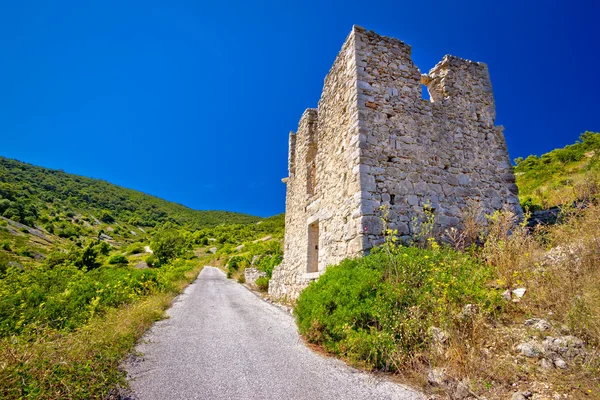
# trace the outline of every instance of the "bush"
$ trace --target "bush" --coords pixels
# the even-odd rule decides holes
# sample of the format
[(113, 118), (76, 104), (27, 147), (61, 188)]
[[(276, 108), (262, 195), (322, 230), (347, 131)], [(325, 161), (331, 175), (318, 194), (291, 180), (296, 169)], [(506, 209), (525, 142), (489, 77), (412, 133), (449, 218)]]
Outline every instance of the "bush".
[(238, 278), (238, 280), (237, 278), (238, 283), (243, 284), (246, 282), (245, 275), (246, 274), (241, 274)]
[(263, 276), (256, 279), (255, 283), (259, 290), (263, 291), (264, 292), (268, 291), (269, 282), (269, 278)]
[(152, 254), (150, 254), (150, 255), (146, 257), (145, 261), (148, 266), (153, 267), (156, 265), (156, 257)]
[(118, 254), (116, 255), (114, 255), (109, 258), (108, 263), (112, 265), (117, 264), (128, 264), (128, 260), (124, 255)]
[(485, 285), (493, 277), (490, 268), (463, 254), (449, 249), (424, 250), (415, 248), (399, 247), (389, 254), (381, 250), (359, 259), (348, 259), (336, 266), (330, 266), (318, 281), (312, 282), (299, 296), (295, 312), (300, 332), (311, 342), (321, 344), (329, 351), (371, 368), (395, 370), (429, 345), (429, 329), (434, 326), (447, 329), (460, 314), (466, 304), (476, 304), (485, 316), (493, 314), (499, 309), (501, 302), (499, 292)]
[(153, 238), (150, 246), (157, 260), (159, 265), (165, 264), (182, 254), (185, 249), (186, 245), (185, 237), (179, 232), (175, 230), (165, 230), (155, 234)]
[(129, 245), (126, 250), (128, 254), (139, 254), (144, 252), (144, 247), (142, 243), (133, 243)]
[(239, 271), (246, 267), (249, 264), (247, 258), (243, 256), (234, 256), (232, 257), (231, 257), (228, 263), (228, 269), (233, 272), (234, 271)]
[(115, 218), (107, 211), (103, 211), (99, 220), (107, 224), (111, 224), (115, 222)]

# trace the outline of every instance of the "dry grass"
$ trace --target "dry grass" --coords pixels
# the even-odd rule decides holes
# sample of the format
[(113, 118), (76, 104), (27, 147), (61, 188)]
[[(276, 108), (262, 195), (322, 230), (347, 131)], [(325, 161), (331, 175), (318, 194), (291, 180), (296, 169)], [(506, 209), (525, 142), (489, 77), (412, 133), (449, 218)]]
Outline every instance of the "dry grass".
[(125, 374), (119, 367), (123, 359), (146, 330), (157, 320), (161, 319), (175, 296), (196, 278), (203, 267), (199, 266), (186, 273), (186, 279), (176, 282), (176, 291), (152, 295), (134, 304), (111, 310), (104, 315), (93, 319), (81, 329), (67, 333), (51, 330), (39, 332), (34, 336), (6, 338), (0, 341), (0, 398), (55, 399), (102, 399), (116, 396), (118, 387), (126, 387)]
[[(518, 287), (527, 288), (526, 295), (518, 303), (508, 302), (500, 318), (494, 321), (475, 318), (468, 324), (456, 323), (449, 333), (450, 339), (443, 349), (432, 350), (428, 357), (436, 367), (444, 367), (456, 381), (467, 379), (472, 390), (488, 398), (505, 398), (517, 389), (531, 390), (541, 398), (551, 398), (557, 394), (565, 394), (572, 398), (600, 398), (600, 275), (600, 204), (591, 202), (586, 209), (564, 210), (565, 217), (562, 224), (544, 228), (531, 233), (523, 226), (515, 227), (516, 219), (510, 212), (502, 212), (490, 217), (487, 225), (479, 228), (486, 231), (485, 244), (475, 253), (496, 269), (497, 280), (491, 284), (501, 290), (512, 290)], [(546, 371), (533, 359), (527, 359), (517, 354), (515, 345), (533, 338), (541, 339), (545, 336), (558, 336), (562, 334), (571, 334), (583, 339), (589, 355), (584, 361), (571, 363), (568, 370), (551, 369)], [(546, 332), (535, 332), (523, 326), (523, 320), (532, 317), (547, 318), (554, 327)]]

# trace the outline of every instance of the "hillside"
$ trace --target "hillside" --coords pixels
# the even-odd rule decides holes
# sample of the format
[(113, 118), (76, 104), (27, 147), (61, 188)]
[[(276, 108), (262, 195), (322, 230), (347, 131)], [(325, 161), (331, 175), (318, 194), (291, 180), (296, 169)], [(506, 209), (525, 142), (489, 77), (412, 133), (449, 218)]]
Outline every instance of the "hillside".
[(107, 223), (117, 222), (134, 226), (153, 227), (170, 222), (176, 225), (194, 230), (200, 228), (222, 224), (244, 224), (258, 221), (262, 218), (226, 211), (205, 211), (193, 210), (184, 206), (133, 190), (120, 187), (102, 180), (88, 178), (32, 165), (15, 160), (0, 157), (0, 215), (31, 226), (35, 223), (49, 224), (54, 216), (63, 213), (68, 216), (82, 213), (83, 219), (98, 220)]
[(160, 319), (174, 297), (197, 276), (203, 266), (229, 262), (234, 257), (248, 257), (264, 270), (280, 260), (284, 221), (283, 214), (264, 218), (223, 211), (198, 211), (148, 195), (101, 181), (47, 169), (0, 157), (0, 398), (109, 398), (116, 387), (126, 385), (121, 363), (136, 341), (155, 320)]
[(576, 143), (547, 153), (540, 156), (531, 155), (524, 159), (519, 157), (515, 161), (516, 165), (514, 169), (519, 189), (519, 195), (522, 205), (533, 211), (537, 209), (543, 209), (568, 203), (575, 200), (584, 199), (593, 194), (595, 185), (600, 169), (600, 133), (584, 132)]

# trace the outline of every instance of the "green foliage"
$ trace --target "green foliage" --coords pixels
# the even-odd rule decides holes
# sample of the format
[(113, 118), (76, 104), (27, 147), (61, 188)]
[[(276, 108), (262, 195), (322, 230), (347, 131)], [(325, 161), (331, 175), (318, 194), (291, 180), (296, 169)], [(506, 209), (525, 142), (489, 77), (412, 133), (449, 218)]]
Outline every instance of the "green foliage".
[(578, 193), (578, 185), (584, 184), (586, 179), (591, 175), (600, 171), (600, 133), (585, 132), (580, 137), (578, 142), (560, 149), (556, 149), (539, 157), (532, 154), (525, 159), (521, 158), (515, 159), (516, 165), (514, 169), (519, 189), (522, 207), (526, 207), (531, 211), (567, 203), (581, 197), (581, 193)]
[(138, 242), (139, 243), (132, 243), (129, 245), (128, 245), (126, 250), (128, 254), (139, 254), (144, 252), (144, 246), (143, 244)]
[(164, 230), (156, 233), (152, 239), (150, 246), (157, 260), (159, 265), (165, 264), (182, 254), (186, 248), (186, 240), (183, 234), (176, 230)]
[(113, 265), (118, 264), (128, 264), (128, 260), (125, 256), (120, 254), (116, 254), (116, 255), (111, 256), (108, 261), (108, 263)]
[(228, 270), (232, 271), (238, 271), (242, 270), (248, 266), (249, 265), (249, 261), (247, 257), (241, 256), (235, 256), (231, 257), (228, 263)]
[(459, 318), (465, 304), (476, 304), (484, 314), (494, 314), (501, 305), (499, 293), (485, 285), (493, 277), (490, 268), (463, 254), (447, 249), (426, 250), (410, 247), (394, 247), (393, 255), (381, 250), (359, 259), (348, 259), (336, 266), (330, 266), (318, 281), (314, 281), (300, 294), (295, 311), (300, 332), (311, 342), (322, 344), (327, 350), (368, 366), (393, 371), (406, 359), (424, 349), (430, 343), (429, 330), (432, 326), (446, 328)]
[(105, 242), (101, 242), (97, 245), (98, 247), (98, 252), (103, 255), (106, 256), (109, 254), (112, 248), (113, 247), (109, 244)]
[(150, 255), (146, 257), (145, 261), (148, 266), (153, 267), (156, 265), (157, 260), (154, 254), (150, 254)]
[[(75, 210), (98, 216), (105, 223), (118, 222), (153, 227), (170, 223), (183, 227), (197, 229), (224, 224), (248, 224), (258, 222), (260, 218), (243, 214), (221, 211), (198, 211), (139, 192), (117, 186), (101, 180), (87, 178), (66, 173), (62, 171), (48, 169), (0, 157), (0, 215), (31, 226), (40, 216), (39, 209), (44, 209), (48, 206), (55, 211), (64, 211), (73, 217)], [(63, 237), (70, 237), (73, 232), (65, 232)]]
[(165, 265), (160, 269), (138, 269), (102, 267), (89, 272), (84, 272), (72, 264), (58, 264), (51, 268), (47, 266), (40, 266), (24, 272), (9, 268), (5, 276), (0, 281), (0, 337), (16, 334), (41, 328), (71, 329), (79, 327), (95, 314), (133, 301), (144, 295), (172, 289), (171, 283), (178, 279), (182, 279), (186, 271), (191, 268), (189, 262), (181, 261)]
[(96, 269), (102, 265), (98, 260), (99, 250), (99, 242), (92, 242), (84, 247), (82, 251), (75, 252), (73, 253), (74, 265), (80, 269), (84, 268), (88, 270)]
[[(268, 235), (274, 238), (283, 238), (284, 224), (285, 217), (283, 213), (263, 220), (256, 223), (243, 225), (241, 224), (224, 224), (209, 228), (200, 229), (193, 234), (194, 243), (204, 245), (214, 243), (218, 245), (237, 244), (249, 242), (260, 239)], [(216, 239), (213, 242), (209, 239)]]
[(115, 222), (115, 219), (108, 211), (104, 210), (101, 215), (100, 220), (101, 221), (108, 224), (111, 224)]
[(268, 291), (269, 282), (269, 278), (267, 277), (260, 277), (256, 279), (255, 283), (256, 285), (261, 291), (266, 292)]

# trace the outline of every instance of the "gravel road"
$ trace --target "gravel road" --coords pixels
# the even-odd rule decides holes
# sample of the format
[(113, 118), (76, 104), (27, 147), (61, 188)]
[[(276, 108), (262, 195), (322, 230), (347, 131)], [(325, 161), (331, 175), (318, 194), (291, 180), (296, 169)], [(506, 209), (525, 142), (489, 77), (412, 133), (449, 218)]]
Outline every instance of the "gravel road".
[(176, 301), (168, 313), (170, 318), (159, 322), (145, 335), (136, 349), (144, 355), (126, 366), (135, 398), (140, 400), (161, 399), (336, 399), (424, 399), (421, 394), (373, 375), (358, 371), (333, 358), (323, 356), (309, 350), (299, 338), (293, 318), (282, 310), (264, 301), (234, 281), (228, 280), (220, 270), (206, 266), (197, 279)]

